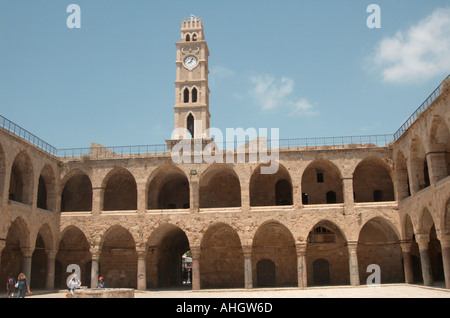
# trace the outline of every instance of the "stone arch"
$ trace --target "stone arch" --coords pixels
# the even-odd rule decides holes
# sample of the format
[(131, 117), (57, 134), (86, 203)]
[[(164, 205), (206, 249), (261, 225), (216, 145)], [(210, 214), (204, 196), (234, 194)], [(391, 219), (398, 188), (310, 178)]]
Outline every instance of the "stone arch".
[(370, 274), (365, 272), (370, 264), (376, 264), (380, 266), (381, 278), (381, 283), (393, 283), (404, 282), (402, 259), (402, 253), (400, 243), (400, 236), (398, 231), (392, 223), (383, 217), (374, 217), (367, 221), (362, 227), (359, 233), (357, 252), (358, 258), (359, 275), (361, 284), (364, 284)]
[(409, 244), (409, 251), (411, 260), (412, 274), (412, 282), (423, 282), (421, 267), (420, 256), (419, 248), (417, 243), (415, 240), (415, 232), (414, 225), (409, 214), (405, 214), (403, 221), (403, 237), (404, 243)]
[(100, 246), (101, 248), (99, 263), (101, 270), (98, 276), (103, 276), (109, 287), (114, 288), (137, 288), (137, 256), (135, 240), (130, 232), (121, 225), (114, 225), (107, 230), (102, 237)]
[(410, 156), (410, 176), (411, 188), (414, 194), (415, 193), (429, 186), (430, 182), (428, 168), (428, 164), (426, 158), (426, 153), (420, 137), (419, 138), (416, 134), (411, 141)]
[(395, 158), (394, 169), (394, 174), (397, 192), (397, 198), (399, 201), (405, 199), (411, 195), (409, 178), (408, 173), (407, 161), (405, 156), (402, 151), (398, 150)]
[[(22, 217), (17, 217), (14, 221), (10, 223), (7, 232), (5, 246), (1, 252), (0, 275), (0, 279), (5, 282), (9, 273), (12, 273), (16, 278), (18, 273), (22, 272), (23, 264), (23, 249), (28, 249), (31, 247), (30, 240), (30, 233), (28, 225)], [(0, 289), (4, 290), (4, 284)]]
[(182, 257), (190, 248), (189, 239), (183, 230), (177, 226), (166, 222), (153, 231), (147, 242), (147, 249), (148, 251), (146, 259), (147, 277), (147, 286), (154, 288), (181, 286), (183, 282), (182, 277)]
[(54, 241), (52, 232), (48, 224), (42, 225), (37, 234), (35, 242), (35, 248), (32, 257), (32, 262), (31, 275), (33, 283), (33, 288), (38, 289), (44, 289), (46, 286), (47, 268), (47, 250), (54, 250)]
[(61, 182), (61, 212), (86, 211), (92, 211), (92, 205), (93, 197), (92, 184), (90, 179), (87, 174), (82, 171), (78, 169), (74, 169), (65, 176)]
[(369, 156), (358, 163), (353, 174), (353, 180), (354, 202), (367, 202), (390, 201), (394, 201), (394, 189), (391, 174), (391, 170), (383, 160), (376, 156)]
[[(263, 259), (272, 261), (275, 265), (275, 287), (298, 286), (297, 265), (297, 260), (295, 242), (294, 237), (287, 227), (276, 221), (270, 220), (260, 225), (253, 238), (252, 251), (252, 255), (253, 277), (257, 279), (258, 275), (256, 264)], [(254, 286), (260, 286), (260, 282), (254, 282)]]
[(11, 174), (9, 188), (9, 199), (18, 202), (25, 204), (30, 205), (32, 204), (33, 196), (33, 166), (30, 157), (26, 151), (20, 151), (16, 156), (12, 165), (11, 170)]
[(450, 132), (448, 127), (445, 121), (441, 116), (435, 115), (432, 121), (431, 125), (429, 141), (430, 154), (433, 158), (433, 166), (432, 168), (434, 172), (436, 181), (438, 181), (444, 178), (450, 174)]
[(428, 209), (427, 208), (423, 208), (421, 212), (419, 212), (419, 221), (417, 233), (425, 233), (429, 234), (431, 230), (435, 223), (435, 221), (432, 215)]
[(444, 233), (450, 233), (450, 198), (446, 201), (444, 209), (443, 223)]
[(37, 207), (43, 209), (48, 210), (54, 212), (56, 211), (56, 181), (55, 174), (52, 167), (48, 164), (43, 167), (43, 168), (39, 177), (37, 199)]
[(250, 181), (250, 206), (265, 206), (288, 205), (293, 205), (293, 200), (292, 183), (290, 175), (288, 171), (284, 166), (280, 164), (277, 173), (273, 174), (261, 174), (261, 164), (256, 168), (252, 174)]
[[(349, 277), (347, 240), (341, 229), (333, 222), (325, 219), (316, 223), (310, 230), (307, 241), (306, 257), (308, 281), (308, 286), (319, 285), (344, 285), (349, 284)], [(317, 260), (325, 260), (328, 265), (327, 271), (323, 266), (325, 262), (321, 261), (319, 268), (314, 268), (314, 262)]]
[(55, 287), (62, 288), (66, 288), (66, 280), (69, 274), (66, 270), (69, 265), (74, 264), (80, 266), (81, 274), (80, 279), (83, 285), (90, 286), (91, 270), (91, 261), (90, 244), (87, 239), (85, 233), (79, 228), (74, 225), (70, 225), (63, 229), (60, 234), (60, 239), (58, 245), (58, 251), (55, 258)]
[(103, 198), (103, 211), (126, 210), (137, 210), (137, 185), (134, 177), (128, 169), (121, 167), (117, 167), (108, 173), (103, 182), (104, 193)]
[(202, 288), (244, 288), (244, 258), (240, 239), (236, 230), (229, 225), (224, 223), (216, 223), (211, 226), (205, 231), (201, 241), (200, 268), (201, 277), (200, 278)]
[(199, 194), (200, 208), (210, 208), (233, 207), (241, 207), (241, 187), (238, 175), (236, 173), (228, 164), (212, 164), (201, 174), (199, 184)]
[[(335, 164), (328, 160), (323, 158), (319, 158), (311, 162), (306, 168), (303, 173), (301, 186), (302, 192), (302, 204), (314, 204), (337, 203), (343, 203), (343, 190), (342, 175), (340, 170)], [(336, 196), (336, 202), (327, 202), (327, 193), (331, 191), (335, 192)]]
[(189, 181), (185, 173), (180, 168), (169, 164), (158, 167), (151, 175), (148, 182), (147, 195), (147, 209), (186, 209), (190, 207), (190, 188)]

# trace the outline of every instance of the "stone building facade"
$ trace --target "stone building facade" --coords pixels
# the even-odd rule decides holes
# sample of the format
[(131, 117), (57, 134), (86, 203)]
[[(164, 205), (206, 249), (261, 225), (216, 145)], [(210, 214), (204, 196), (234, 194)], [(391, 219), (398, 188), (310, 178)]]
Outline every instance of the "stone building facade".
[(175, 163), (171, 151), (179, 141), (200, 142), (204, 148), (211, 140), (208, 134), (209, 123), (208, 52), (201, 19), (182, 21), (181, 41), (177, 43), (177, 76), (175, 84), (175, 134), (168, 141), (164, 151), (111, 149), (93, 143), (89, 152), (58, 151), (2, 117), (0, 132), (0, 281), (10, 273), (24, 272), (30, 279), (32, 288), (64, 288), (68, 265), (79, 265), (83, 285), (95, 287), (99, 276), (104, 276), (107, 287), (129, 287), (141, 290), (182, 285), (182, 256), (189, 250), (192, 256), (192, 288), (250, 288), (275, 286), (364, 285), (372, 272), (370, 264), (378, 264), (381, 283), (399, 282), (433, 284), (441, 280), (450, 289), (450, 88), (445, 80), (433, 94), (426, 106), (392, 141), (381, 145), (356, 140), (327, 145), (291, 145), (278, 147), (278, 171), (272, 174), (261, 173), (266, 163), (250, 161), (251, 148), (245, 148), (245, 161)]

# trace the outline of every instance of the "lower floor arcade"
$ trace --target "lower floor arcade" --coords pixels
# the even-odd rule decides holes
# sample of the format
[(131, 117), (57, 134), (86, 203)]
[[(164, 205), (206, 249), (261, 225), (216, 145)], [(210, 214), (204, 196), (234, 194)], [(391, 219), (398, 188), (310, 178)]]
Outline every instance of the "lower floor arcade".
[[(196, 229), (186, 229), (174, 223), (164, 222), (155, 227), (143, 244), (138, 242), (132, 228), (127, 228), (119, 222), (100, 233), (91, 233), (76, 222), (63, 228), (57, 243), (53, 244), (53, 236), (48, 226), (42, 226), (32, 245), (26, 222), (20, 217), (11, 222), (5, 242), (1, 241), (0, 279), (4, 281), (9, 272), (16, 276), (23, 271), (29, 279), (32, 289), (44, 289), (65, 288), (65, 281), (71, 271), (66, 271), (73, 264), (79, 266), (82, 284), (94, 288), (99, 277), (103, 276), (107, 287), (122, 288), (135, 288), (141, 290), (181, 286), (187, 282), (183, 275), (182, 256), (188, 251), (192, 258), (191, 276), (189, 280), (193, 289), (226, 288), (297, 287), (333, 285), (363, 285), (371, 282), (371, 264), (379, 265), (380, 283), (421, 283), (428, 285), (444, 280), (450, 266), (450, 245), (440, 237), (433, 223), (427, 233), (414, 233), (409, 215), (404, 218), (404, 235), (388, 219), (378, 216), (366, 221), (361, 227), (356, 241), (348, 240), (349, 235), (333, 221), (323, 219), (311, 226), (308, 237), (300, 243), (291, 230), (279, 220), (266, 220), (254, 230), (251, 239), (243, 238), (239, 230), (233, 223), (219, 222), (212, 223), (198, 237), (193, 233)], [(445, 285), (449, 288), (448, 277)]]

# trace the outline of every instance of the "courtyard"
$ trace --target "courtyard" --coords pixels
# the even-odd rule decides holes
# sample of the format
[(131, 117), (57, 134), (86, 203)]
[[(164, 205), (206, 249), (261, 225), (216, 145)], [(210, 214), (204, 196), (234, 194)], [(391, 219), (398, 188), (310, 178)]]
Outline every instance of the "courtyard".
[[(175, 289), (135, 291), (135, 298), (187, 299), (200, 298), (232, 298), (236, 299), (253, 298), (251, 299), (259, 298), (263, 299), (288, 298), (450, 298), (450, 290), (446, 289), (442, 286), (428, 287), (429, 286), (406, 284), (384, 284), (376, 287), (360, 286), (310, 287), (305, 289), (291, 288), (264, 288), (247, 290), (245, 289), (219, 289), (201, 290)], [(67, 290), (61, 290), (56, 292), (34, 292), (33, 295), (28, 295), (27, 298), (66, 298)]]

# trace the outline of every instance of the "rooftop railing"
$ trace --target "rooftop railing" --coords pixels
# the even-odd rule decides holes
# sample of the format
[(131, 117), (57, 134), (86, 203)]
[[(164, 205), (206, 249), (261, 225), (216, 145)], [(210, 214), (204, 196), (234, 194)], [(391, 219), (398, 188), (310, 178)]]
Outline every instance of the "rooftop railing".
[[(441, 83), (404, 123), (393, 135), (388, 134), (384, 135), (372, 135), (329, 137), (282, 139), (276, 141), (272, 140), (267, 140), (267, 148), (271, 149), (280, 148), (301, 148), (335, 146), (349, 147), (358, 145), (363, 146), (367, 145), (380, 147), (385, 146), (399, 138), (412, 124), (418, 117), (437, 97), (446, 86), (450, 84), (450, 74)], [(99, 147), (60, 149), (54, 147), (28, 131), (4, 117), (0, 115), (0, 127), (31, 143), (40, 149), (54, 156), (62, 158), (77, 157), (102, 158), (116, 157), (149, 154), (157, 154), (168, 153), (167, 144), (125, 146)], [(229, 150), (235, 150), (243, 146), (246, 142), (236, 142), (226, 143), (215, 142), (218, 149)]]
[(0, 115), (0, 127), (31, 143), (40, 149), (50, 154), (55, 156), (57, 153), (57, 149), (41, 139), (15, 123)]
[(428, 108), (428, 107), (440, 94), (444, 87), (444, 85), (449, 85), (447, 81), (450, 81), (450, 73), (440, 84), (429, 96), (416, 110), (404, 123), (394, 134), (394, 140), (396, 140), (413, 124), (421, 113)]

